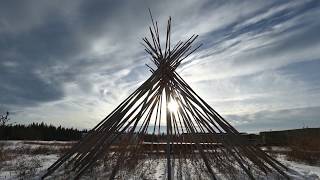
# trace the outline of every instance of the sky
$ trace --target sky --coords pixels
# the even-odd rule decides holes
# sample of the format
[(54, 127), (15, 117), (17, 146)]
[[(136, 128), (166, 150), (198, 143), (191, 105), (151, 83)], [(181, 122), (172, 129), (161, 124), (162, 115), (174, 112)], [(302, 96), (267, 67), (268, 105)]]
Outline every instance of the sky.
[(180, 65), (177, 71), (201, 97), (240, 131), (254, 132), (309, 127), (320, 127), (320, 9), (320, 1), (305, 0), (289, 1), (282, 0), (258, 1), (187, 0), (183, 1), (144, 1), (122, 0), (117, 1), (99, 0), (82, 0), (74, 1), (52, 0), (32, 0), (28, 1), (2, 1), (0, 7), (0, 112), (11, 111), (11, 122), (25, 124), (39, 122), (70, 127), (90, 129), (107, 115), (144, 81), (151, 75), (144, 63), (150, 62), (141, 43), (143, 37), (148, 36), (148, 27), (151, 23), (147, 8), (152, 10), (153, 15), (159, 24), (160, 31), (164, 32), (168, 17), (172, 16), (172, 43), (183, 40), (194, 34), (200, 35), (196, 43), (203, 43), (202, 47)]

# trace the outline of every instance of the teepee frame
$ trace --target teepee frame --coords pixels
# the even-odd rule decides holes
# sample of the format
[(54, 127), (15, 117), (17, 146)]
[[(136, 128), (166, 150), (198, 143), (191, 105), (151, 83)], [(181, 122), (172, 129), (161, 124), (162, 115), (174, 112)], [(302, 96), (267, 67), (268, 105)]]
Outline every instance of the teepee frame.
[[(264, 152), (258, 147), (254, 146), (241, 136), (239, 132), (194, 92), (192, 88), (179, 76), (175, 70), (187, 57), (202, 45), (193, 48), (192, 43), (197, 39), (198, 35), (192, 35), (187, 41), (179, 41), (175, 46), (171, 47), (171, 16), (168, 21), (164, 50), (160, 41), (158, 23), (154, 21), (150, 12), (152, 24), (149, 28), (151, 39), (143, 38), (145, 50), (150, 56), (155, 68), (148, 65), (152, 74), (146, 81), (95, 127), (69, 151), (49, 167), (43, 179), (60, 171), (69, 178), (78, 179), (89, 169), (95, 166), (97, 161), (103, 159), (112, 160), (110, 171), (108, 175), (109, 179), (114, 179), (121, 168), (127, 165), (129, 159), (145, 158), (150, 154), (154, 154), (158, 157), (163, 157), (166, 161), (166, 174), (168, 180), (174, 178), (172, 171), (174, 167), (172, 162), (176, 159), (184, 159), (194, 157), (200, 158), (206, 168), (206, 172), (212, 179), (216, 179), (218, 172), (226, 174), (223, 169), (230, 166), (236, 166), (243, 171), (249, 179), (255, 179), (254, 170), (266, 173), (275, 172), (287, 179), (286, 167)], [(170, 111), (168, 105), (173, 101), (178, 104), (176, 111)], [(162, 130), (163, 124), (167, 128)]]

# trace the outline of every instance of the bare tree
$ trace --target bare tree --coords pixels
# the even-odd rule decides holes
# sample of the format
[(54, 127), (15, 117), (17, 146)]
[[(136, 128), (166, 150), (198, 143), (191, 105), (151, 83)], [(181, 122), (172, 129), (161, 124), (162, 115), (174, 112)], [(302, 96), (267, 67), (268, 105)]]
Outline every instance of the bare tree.
[(9, 118), (9, 114), (8, 110), (5, 114), (1, 114), (0, 117), (0, 126), (5, 126), (8, 121), (10, 120)]

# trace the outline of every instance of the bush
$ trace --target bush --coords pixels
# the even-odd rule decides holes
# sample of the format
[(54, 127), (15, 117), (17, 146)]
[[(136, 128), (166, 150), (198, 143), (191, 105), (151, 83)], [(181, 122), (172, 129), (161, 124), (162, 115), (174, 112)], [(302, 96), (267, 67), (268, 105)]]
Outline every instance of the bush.
[(34, 156), (29, 160), (27, 162), (25, 158), (19, 158), (17, 159), (17, 163), (16, 167), (15, 172), (20, 179), (27, 179), (35, 176), (37, 173), (38, 168), (42, 167), (41, 166), (41, 161), (35, 156)]

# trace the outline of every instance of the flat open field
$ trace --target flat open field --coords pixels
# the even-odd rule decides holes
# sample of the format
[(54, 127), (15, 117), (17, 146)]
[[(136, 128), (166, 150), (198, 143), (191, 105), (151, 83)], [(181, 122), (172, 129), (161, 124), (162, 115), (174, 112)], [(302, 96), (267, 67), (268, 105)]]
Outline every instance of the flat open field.
[[(72, 146), (76, 142), (50, 141), (0, 141), (0, 179), (39, 179), (40, 177), (51, 164), (55, 162), (58, 158)], [(313, 180), (320, 179), (320, 164), (316, 163), (309, 163), (293, 160), (286, 155), (290, 150), (290, 148), (278, 147), (272, 146), (274, 147), (262, 147), (262, 149), (268, 152), (287, 166), (292, 169), (291, 176), (295, 179), (306, 179)], [(165, 179), (165, 165), (166, 167), (165, 159), (160, 158), (158, 159), (154, 159), (150, 158), (150, 159), (141, 164), (139, 171), (133, 171), (134, 179)], [(197, 173), (196, 165), (194, 165), (192, 161), (184, 162), (189, 166), (195, 166), (193, 167), (188, 167), (180, 166), (181, 162), (176, 161), (176, 168), (184, 168), (189, 170), (182, 170), (181, 173), (176, 173), (177, 180), (180, 177), (185, 177), (182, 179), (206, 179), (206, 177), (201, 174)], [(99, 174), (92, 173), (92, 175), (99, 177)], [(123, 179), (128, 176), (123, 175)], [(227, 178), (221, 177), (219, 179), (225, 179)], [(237, 176), (241, 177), (241, 173)], [(94, 178), (91, 175), (90, 178)]]

